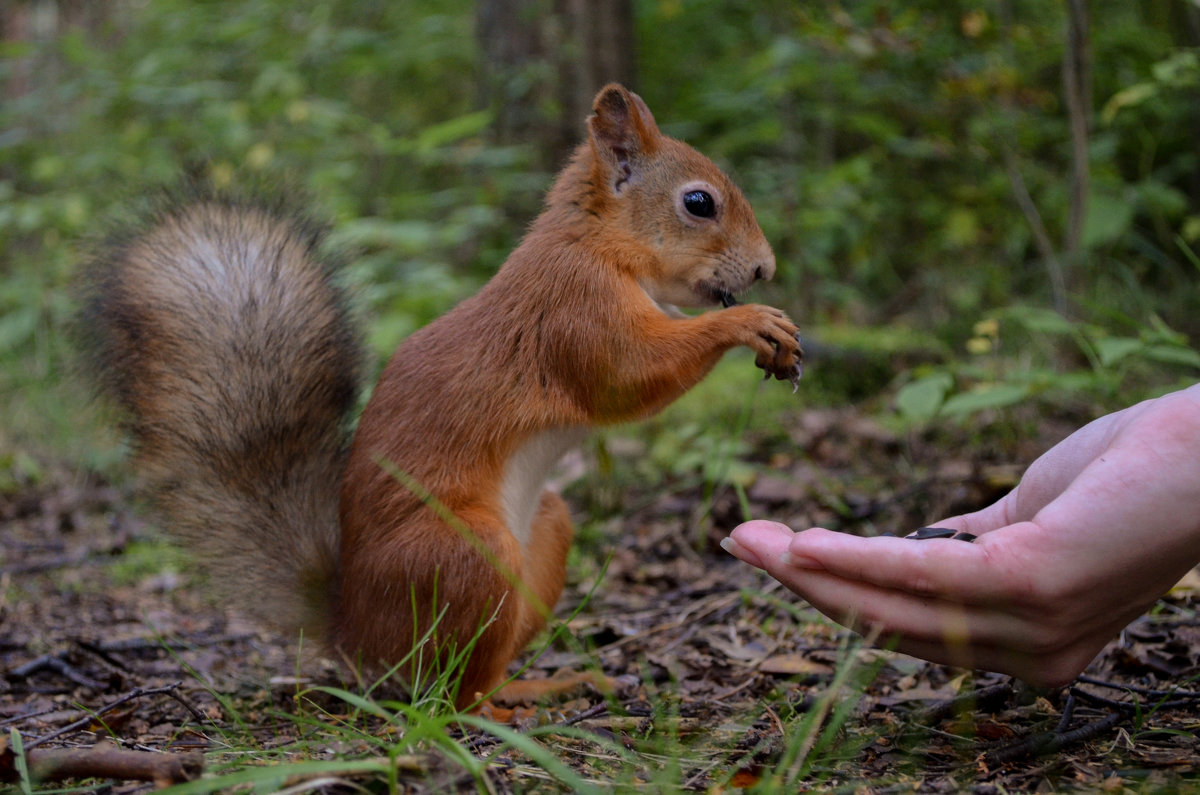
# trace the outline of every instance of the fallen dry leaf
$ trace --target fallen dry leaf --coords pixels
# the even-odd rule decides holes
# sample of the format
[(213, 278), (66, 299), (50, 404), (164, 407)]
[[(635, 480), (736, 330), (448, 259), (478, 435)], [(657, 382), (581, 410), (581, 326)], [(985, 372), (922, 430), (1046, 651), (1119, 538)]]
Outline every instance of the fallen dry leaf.
[(810, 659), (804, 655), (795, 653), (774, 655), (765, 659), (755, 667), (761, 672), (770, 674), (791, 675), (807, 674), (814, 675), (832, 675), (835, 671), (833, 666)]

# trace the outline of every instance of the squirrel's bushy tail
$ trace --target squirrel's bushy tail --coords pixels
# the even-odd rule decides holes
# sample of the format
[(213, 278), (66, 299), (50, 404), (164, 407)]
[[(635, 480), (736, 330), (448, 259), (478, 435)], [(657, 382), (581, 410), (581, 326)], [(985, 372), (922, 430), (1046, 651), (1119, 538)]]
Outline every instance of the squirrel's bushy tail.
[(251, 614), (281, 626), (324, 635), (337, 578), (339, 489), (349, 432), (349, 415), (357, 396), (362, 355), (359, 338), (329, 264), (318, 255), (321, 229), (284, 211), (239, 200), (201, 196), (157, 212), (143, 227), (118, 237), (85, 269), (82, 331), (100, 381), (126, 411), (136, 467), (147, 480), (164, 526), (207, 564), (217, 585)]

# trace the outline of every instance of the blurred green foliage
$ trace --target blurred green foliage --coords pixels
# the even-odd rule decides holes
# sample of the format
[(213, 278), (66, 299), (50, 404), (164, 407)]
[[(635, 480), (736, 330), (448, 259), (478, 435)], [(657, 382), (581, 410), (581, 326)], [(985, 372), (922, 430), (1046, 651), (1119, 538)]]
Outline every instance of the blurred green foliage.
[[(993, 319), (1037, 356), (1039, 378), (1069, 386), (1062, 372), (1107, 373), (1086, 383), (1112, 395), (1134, 361), (1164, 366), (1150, 381), (1196, 377), (1190, 341), (1200, 330), (1200, 258), (1200, 34), (1196, 10), (1182, 0), (1096, 0), (1091, 3), (1092, 124), (1088, 153), (1091, 175), (1082, 248), (1063, 260), (1071, 275), (1074, 334), (1028, 327), (1013, 306), (1050, 307), (1047, 271), (1016, 197), (1015, 172), (1056, 246), (1065, 234), (1072, 157), (1059, 68), (1064, 55), (1065, 5), (1051, 0), (723, 3), (716, 0), (641, 0), (635, 3), (639, 89), (666, 131), (688, 140), (731, 171), (749, 196), (780, 258), (780, 276), (758, 296), (785, 307), (818, 336), (845, 338), (844, 328), (884, 340), (870, 381), (822, 399), (877, 393), (898, 373), (909, 390), (898, 408), (910, 420), (946, 415), (953, 395), (1004, 384), (995, 401), (1040, 391), (1013, 381), (1022, 366), (984, 367), (963, 349), (980, 321)], [(62, 332), (71, 316), (70, 277), (91, 240), (153, 190), (191, 172), (221, 185), (276, 185), (308, 197), (316, 215), (333, 221), (332, 245), (351, 254), (348, 276), (370, 311), (372, 347), (383, 357), (399, 339), (473, 290), (493, 272), (524, 230), (550, 180), (529, 146), (497, 146), (488, 135), (493, 109), (480, 107), (486, 69), (473, 35), (475, 4), (465, 0), (290, 2), (274, 0), (115, 2), (101, 24), (3, 44), (0, 83), (9, 87), (0, 112), (0, 392), (9, 406), (9, 436), (45, 421), (44, 386), (61, 382), (68, 358)], [(895, 353), (910, 338), (920, 349), (962, 352), (932, 365)]]
[[(699, 1), (643, 4), (645, 92), (653, 108), (673, 104), (686, 110), (668, 117), (667, 127), (697, 141), (736, 170), (785, 264), (780, 272), (805, 309), (800, 315), (872, 323), (904, 321), (964, 334), (985, 310), (1020, 300), (1046, 303), (1049, 289), (1005, 163), (1010, 153), (1052, 237), (1062, 239), (1068, 203), (1069, 137), (1059, 68), (1064, 55), (1065, 4), (1054, 2), (755, 3), (738, 5)], [(1179, 250), (1200, 240), (1200, 84), (1196, 67), (1200, 28), (1183, 25), (1187, 3), (1099, 1), (1090, 4), (1093, 102), (1104, 109), (1093, 121), (1090, 155), (1092, 177), (1083, 253), (1076, 262), (1079, 312), (1138, 323), (1152, 310), (1164, 313), (1169, 323), (1197, 332), (1195, 269)]]

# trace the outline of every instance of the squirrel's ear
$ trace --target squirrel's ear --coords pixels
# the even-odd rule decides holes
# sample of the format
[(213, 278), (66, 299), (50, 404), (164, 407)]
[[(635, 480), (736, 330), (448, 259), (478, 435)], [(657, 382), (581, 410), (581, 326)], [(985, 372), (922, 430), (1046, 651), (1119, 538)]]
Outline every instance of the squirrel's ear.
[(636, 174), (636, 164), (641, 157), (652, 154), (657, 147), (657, 139), (661, 136), (652, 114), (642, 99), (619, 84), (614, 83), (606, 86), (597, 94), (593, 104), (593, 115), (588, 118), (590, 136), (596, 155), (611, 170), (613, 191), (619, 194)]

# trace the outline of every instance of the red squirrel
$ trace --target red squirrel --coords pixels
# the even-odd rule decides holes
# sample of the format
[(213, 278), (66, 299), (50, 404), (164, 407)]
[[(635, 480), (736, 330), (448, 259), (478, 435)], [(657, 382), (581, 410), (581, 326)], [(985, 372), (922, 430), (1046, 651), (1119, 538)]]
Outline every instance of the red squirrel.
[[(775, 273), (774, 256), (745, 197), (712, 162), (685, 144), (662, 134), (641, 97), (613, 83), (596, 95), (587, 135), (548, 193), (543, 211), (497, 273), (478, 293), (403, 341), (384, 370), (347, 445), (363, 353), (331, 268), (319, 255), (320, 229), (272, 207), (204, 194), (162, 210), (135, 231), (119, 237), (86, 268), (84, 322), (98, 376), (125, 409), (136, 463), (151, 487), (164, 524), (202, 558), (237, 607), (290, 631), (300, 630), (357, 664), (410, 677), (471, 647), (454, 698), (457, 709), (476, 707), (505, 681), (507, 666), (543, 626), (562, 589), (573, 528), (566, 504), (543, 484), (559, 457), (593, 427), (651, 416), (693, 386), (734, 346), (749, 346), (767, 375), (796, 383), (802, 355), (795, 325), (778, 308), (738, 304), (732, 296)], [(498, 698), (525, 699), (552, 685), (514, 682)], [(675, 307), (725, 307), (689, 316)]]

